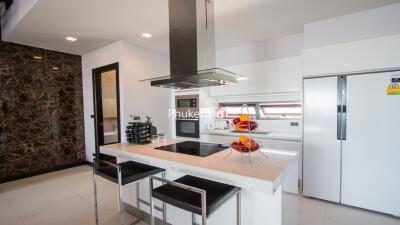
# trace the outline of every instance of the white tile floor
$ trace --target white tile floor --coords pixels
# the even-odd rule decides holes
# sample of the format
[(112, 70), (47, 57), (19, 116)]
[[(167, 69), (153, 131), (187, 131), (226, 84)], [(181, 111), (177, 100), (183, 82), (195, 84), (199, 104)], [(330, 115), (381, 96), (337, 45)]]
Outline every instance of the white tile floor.
[[(3, 184), (0, 184), (0, 225), (89, 225), (94, 224), (93, 191), (92, 180), (92, 168), (88, 166), (82, 166)], [(400, 220), (389, 216), (373, 213), (358, 209), (333, 204), (317, 200), (298, 197), (298, 225), (400, 225)], [(116, 196), (117, 192), (116, 185), (100, 178), (98, 179), (99, 193), (99, 205), (102, 224), (118, 224), (118, 218)], [(292, 222), (288, 225), (296, 225), (296, 222)]]
[[(65, 170), (2, 184), (0, 184), (0, 225), (88, 225), (95, 224), (94, 215), (93, 196), (92, 173), (92, 168), (88, 166), (81, 166)], [(117, 208), (117, 187), (114, 183), (98, 178), (100, 221), (103, 224), (118, 224), (119, 218)]]
[(356, 208), (331, 203), (309, 198), (299, 197), (298, 204), (298, 225), (400, 225), (400, 219), (390, 216), (378, 213), (376, 213)]

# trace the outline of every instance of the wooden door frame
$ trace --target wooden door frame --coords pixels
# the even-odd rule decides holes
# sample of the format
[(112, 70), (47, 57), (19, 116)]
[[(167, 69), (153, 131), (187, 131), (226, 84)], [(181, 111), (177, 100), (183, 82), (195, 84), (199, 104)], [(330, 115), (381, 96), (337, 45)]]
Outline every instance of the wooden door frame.
[(94, 119), (95, 141), (95, 154), (98, 159), (100, 157), (99, 150), (99, 142), (104, 143), (104, 135), (99, 136), (99, 132), (104, 133), (103, 128), (99, 126), (99, 118), (103, 118), (102, 105), (101, 78), (100, 74), (104, 72), (115, 70), (116, 74), (117, 108), (117, 112), (118, 134), (118, 142), (115, 143), (120, 143), (121, 141), (120, 107), (120, 99), (119, 76), (119, 63), (117, 62), (112, 64), (106, 65), (92, 70), (93, 97), (93, 109), (94, 115), (92, 116)]

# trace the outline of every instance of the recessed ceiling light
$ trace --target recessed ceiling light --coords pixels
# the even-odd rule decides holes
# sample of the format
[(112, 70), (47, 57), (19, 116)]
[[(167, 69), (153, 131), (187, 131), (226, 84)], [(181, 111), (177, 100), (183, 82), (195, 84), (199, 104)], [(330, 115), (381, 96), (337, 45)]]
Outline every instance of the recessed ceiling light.
[(152, 34), (148, 33), (144, 33), (143, 32), (142, 37), (148, 38), (152, 37)]
[(352, 64), (346, 63), (342, 65), (346, 66), (350, 66)]
[(59, 70), (59, 68), (55, 66), (53, 66), (52, 69), (55, 70)]
[(33, 59), (37, 60), (41, 60), (44, 58), (41, 56), (34, 55), (33, 58)]
[(77, 38), (70, 36), (69, 36), (65, 38), (67, 41), (73, 42), (77, 41)]

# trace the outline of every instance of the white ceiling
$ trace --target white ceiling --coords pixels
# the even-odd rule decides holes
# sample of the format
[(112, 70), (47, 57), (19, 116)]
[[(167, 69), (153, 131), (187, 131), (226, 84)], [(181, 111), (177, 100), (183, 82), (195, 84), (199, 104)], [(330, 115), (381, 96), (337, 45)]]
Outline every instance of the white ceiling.
[[(18, 24), (6, 36), (4, 40), (77, 54), (83, 54), (118, 40), (126, 40), (136, 44), (167, 52), (168, 48), (168, 0), (40, 0)], [(303, 25), (307, 23), (399, 2), (400, 0), (215, 0), (216, 32), (216, 44), (218, 49), (226, 48), (303, 32)], [(66, 36), (74, 36), (78, 38), (78, 42), (72, 43), (64, 41)], [(140, 36), (145, 32), (153, 33), (153, 38), (147, 39)]]

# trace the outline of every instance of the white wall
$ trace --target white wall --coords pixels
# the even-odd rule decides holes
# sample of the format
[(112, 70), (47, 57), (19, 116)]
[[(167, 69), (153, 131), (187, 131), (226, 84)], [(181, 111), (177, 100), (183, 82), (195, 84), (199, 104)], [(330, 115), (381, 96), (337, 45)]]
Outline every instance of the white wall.
[(139, 82), (139, 80), (169, 73), (169, 56), (147, 48), (141, 47), (122, 41), (118, 41), (109, 45), (86, 54), (82, 56), (82, 68), (83, 84), (84, 106), (86, 159), (92, 162), (92, 154), (95, 148), (94, 131), (94, 121), (91, 117), (93, 114), (93, 99), (92, 70), (99, 67), (118, 62), (119, 66), (120, 99), (121, 133), (121, 142), (126, 140), (124, 131), (129, 115), (139, 115), (143, 119), (147, 115), (153, 118), (154, 125), (158, 127), (158, 131), (170, 134), (168, 115), (168, 110), (170, 106), (170, 90), (152, 87), (147, 83)]
[(400, 3), (387, 6), (347, 15), (305, 25), (303, 59), (303, 72), (304, 76), (308, 76), (337, 73), (345, 73), (357, 71), (373, 70), (377, 70), (389, 68), (400, 67)]
[[(121, 111), (121, 122), (124, 128), (130, 115), (136, 115), (141, 116), (143, 121), (146, 115), (152, 117), (153, 123), (157, 128), (159, 133), (165, 133), (170, 137), (170, 124), (168, 116), (168, 111), (171, 106), (170, 96), (171, 94), (171, 90), (157, 87), (151, 87), (149, 82), (139, 82), (139, 80), (168, 75), (170, 70), (169, 67), (169, 55), (164, 53), (158, 52), (151, 49), (124, 42), (122, 44), (122, 56), (120, 68), (121, 80), (121, 102), (123, 107)], [(125, 141), (124, 134), (123, 137), (122, 141)]]

